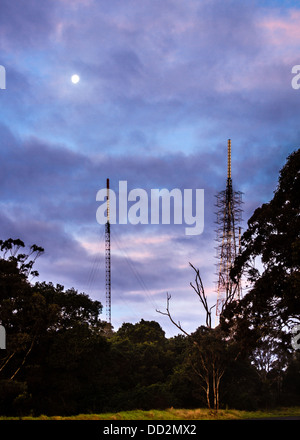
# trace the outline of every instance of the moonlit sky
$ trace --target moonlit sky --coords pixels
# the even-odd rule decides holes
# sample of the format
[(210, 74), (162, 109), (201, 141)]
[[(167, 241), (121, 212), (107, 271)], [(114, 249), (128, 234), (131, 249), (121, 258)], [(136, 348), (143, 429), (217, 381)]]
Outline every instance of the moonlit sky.
[[(28, 245), (35, 243), (45, 248), (45, 254), (36, 263), (40, 281), (50, 281), (74, 288), (105, 304), (104, 228), (96, 222), (96, 191), (105, 187), (108, 176), (112, 190), (117, 192), (119, 181), (127, 180), (129, 189), (142, 188), (149, 192), (153, 188), (203, 188), (205, 195), (205, 223), (203, 235), (186, 237), (183, 225), (115, 225), (112, 229), (112, 324), (116, 330), (124, 322), (137, 322), (142, 319), (158, 321), (168, 337), (179, 332), (156, 309), (164, 310), (167, 292), (172, 295), (171, 308), (173, 316), (189, 332), (205, 322), (200, 304), (189, 283), (195, 279), (189, 261), (199, 268), (210, 304), (215, 304), (215, 194), (225, 188), (227, 168), (227, 138), (232, 139), (232, 175), (234, 188), (243, 192), (244, 228), (254, 209), (272, 198), (280, 171), (290, 153), (299, 148), (300, 130), (300, 91), (291, 87), (292, 67), (300, 62), (300, 1), (172, 0), (56, 0), (45, 2), (34, 0), (0, 0), (0, 64), (6, 68), (6, 90), (0, 90), (0, 167), (1, 239), (20, 238)], [(73, 85), (71, 77), (79, 74), (80, 81)]]

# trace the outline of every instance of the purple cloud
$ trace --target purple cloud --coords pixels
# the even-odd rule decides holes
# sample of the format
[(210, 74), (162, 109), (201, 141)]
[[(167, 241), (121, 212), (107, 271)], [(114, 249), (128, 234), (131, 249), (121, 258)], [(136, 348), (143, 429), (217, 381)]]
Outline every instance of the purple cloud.
[[(272, 2), (264, 7), (258, 2), (221, 1), (217, 0), (200, 2), (173, 0), (161, 2), (128, 0), (124, 1), (61, 0), (42, 5), (30, 0), (22, 10), (18, 2), (3, 1), (0, 22), (1, 63), (7, 70), (7, 89), (0, 92), (1, 115), (0, 134), (0, 193), (2, 238), (19, 237), (29, 244), (35, 243), (45, 247), (46, 253), (37, 263), (42, 278), (83, 290), (105, 303), (103, 229), (96, 221), (96, 194), (109, 176), (113, 190), (117, 190), (119, 180), (128, 180), (128, 189), (143, 188), (148, 192), (152, 188), (205, 188), (205, 223), (203, 235), (192, 238), (185, 236), (182, 225), (116, 225), (112, 232), (113, 308), (117, 327), (125, 319), (158, 318), (155, 307), (163, 308), (167, 291), (173, 295), (174, 313), (194, 330), (201, 321), (201, 312), (190, 313), (195, 299), (188, 283), (194, 279), (188, 261), (200, 268), (211, 300), (215, 300), (215, 224), (215, 194), (224, 188), (226, 179), (227, 139), (232, 138), (232, 168), (234, 188), (244, 192), (244, 225), (256, 207), (272, 198), (279, 171), (288, 155), (299, 146), (299, 93), (291, 87), (291, 67), (298, 63), (299, 31), (299, 10), (295, 7), (276, 7)], [(81, 80), (76, 86), (69, 81), (73, 73), (79, 73)]]

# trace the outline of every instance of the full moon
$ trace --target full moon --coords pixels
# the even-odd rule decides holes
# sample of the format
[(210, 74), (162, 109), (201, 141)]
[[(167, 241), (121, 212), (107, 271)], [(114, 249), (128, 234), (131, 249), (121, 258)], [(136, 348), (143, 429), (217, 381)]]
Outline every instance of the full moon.
[(71, 80), (73, 84), (77, 84), (80, 80), (80, 79), (79, 75), (75, 74), (73, 76), (72, 74)]

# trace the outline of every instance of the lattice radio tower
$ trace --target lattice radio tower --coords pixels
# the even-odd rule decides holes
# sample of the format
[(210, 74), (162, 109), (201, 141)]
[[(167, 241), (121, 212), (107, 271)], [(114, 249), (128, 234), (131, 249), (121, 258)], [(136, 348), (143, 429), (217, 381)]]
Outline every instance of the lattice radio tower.
[(217, 257), (218, 261), (217, 266), (217, 273), (218, 277), (217, 286), (217, 296), (216, 315), (220, 317), (226, 304), (234, 300), (239, 300), (241, 296), (241, 288), (240, 281), (236, 283), (231, 280), (230, 275), (230, 270), (239, 251), (240, 243), (241, 229), (240, 224), (242, 220), (242, 193), (239, 191), (233, 191), (231, 172), (231, 141), (229, 138), (228, 143), (228, 167), (226, 189), (220, 192), (216, 195), (217, 219), (216, 218), (217, 230)]
[(107, 179), (107, 221), (105, 225), (105, 265), (106, 275), (105, 279), (106, 289), (106, 314), (107, 322), (111, 325), (111, 258), (110, 235), (110, 216), (109, 193), (109, 179)]

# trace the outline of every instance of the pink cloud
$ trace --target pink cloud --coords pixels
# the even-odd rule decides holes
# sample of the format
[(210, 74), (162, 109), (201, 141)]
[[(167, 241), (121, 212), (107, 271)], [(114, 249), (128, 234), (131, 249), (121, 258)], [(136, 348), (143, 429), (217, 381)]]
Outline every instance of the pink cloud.
[(259, 26), (264, 29), (268, 40), (271, 44), (277, 48), (275, 53), (282, 55), (295, 57), (298, 51), (300, 40), (300, 28), (299, 24), (300, 20), (300, 10), (291, 9), (286, 16), (279, 16), (279, 13), (277, 14), (268, 15), (260, 20)]

